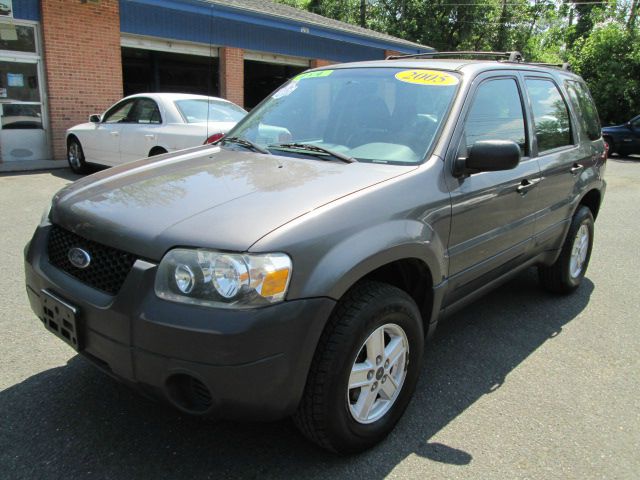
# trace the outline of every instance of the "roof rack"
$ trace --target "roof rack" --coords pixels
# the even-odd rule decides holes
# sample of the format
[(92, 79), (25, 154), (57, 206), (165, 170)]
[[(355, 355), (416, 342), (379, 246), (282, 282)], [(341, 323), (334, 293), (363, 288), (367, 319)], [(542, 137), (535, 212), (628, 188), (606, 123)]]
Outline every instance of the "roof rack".
[(502, 61), (516, 63), (525, 63), (529, 65), (553, 67), (568, 71), (572, 71), (569, 62), (553, 64), (555, 63), (526, 62), (522, 54), (517, 51), (504, 52), (484, 51), (449, 51), (441, 52), (435, 51), (430, 52), (402, 55), (394, 55), (386, 57), (386, 60), (391, 60), (413, 58), (455, 57), (467, 56), (484, 57), (497, 57), (503, 59)]
[(391, 60), (411, 58), (421, 58), (425, 57), (430, 58), (439, 56), (446, 57), (468, 56), (487, 57), (501, 57), (505, 58), (510, 62), (524, 62), (524, 58), (521, 53), (516, 51), (506, 52), (478, 51), (459, 51), (439, 52), (428, 52), (415, 54), (399, 55), (394, 55), (386, 57), (386, 60)]

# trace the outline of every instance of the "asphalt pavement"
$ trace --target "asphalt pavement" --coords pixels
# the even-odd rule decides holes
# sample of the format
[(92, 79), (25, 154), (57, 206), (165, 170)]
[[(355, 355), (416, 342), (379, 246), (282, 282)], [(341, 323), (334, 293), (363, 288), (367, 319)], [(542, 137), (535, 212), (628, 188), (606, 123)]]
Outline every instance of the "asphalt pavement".
[(516, 479), (638, 479), (640, 475), (640, 305), (638, 240), (640, 236), (640, 159), (609, 159), (606, 174), (608, 189), (596, 226), (595, 246), (586, 279), (578, 291), (569, 296), (550, 295), (538, 287), (534, 270), (528, 271), (454, 316), (429, 344), (417, 392), (402, 420), (387, 440), (375, 448), (358, 456), (340, 457), (321, 451), (305, 440), (288, 421), (269, 424), (214, 423), (187, 416), (142, 397), (101, 373), (44, 329), (29, 308), (24, 287), (22, 251), (54, 192), (77, 177), (66, 170), (0, 175), (0, 477), (4, 479), (198, 479), (205, 478), (370, 479), (387, 478)]

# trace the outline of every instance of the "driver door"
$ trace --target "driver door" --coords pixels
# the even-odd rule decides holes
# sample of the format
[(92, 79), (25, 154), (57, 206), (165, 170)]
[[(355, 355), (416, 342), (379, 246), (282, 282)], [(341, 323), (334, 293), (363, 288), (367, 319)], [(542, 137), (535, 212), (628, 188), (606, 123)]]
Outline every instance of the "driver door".
[(506, 74), (498, 77), (481, 77), (474, 82), (475, 87), (467, 99), (467, 105), (461, 116), (465, 121), (458, 125), (452, 144), (453, 148), (447, 155), (450, 167), (458, 157), (466, 157), (468, 150), (477, 140), (511, 140), (520, 145), (522, 156), (518, 166), (510, 170), (481, 172), (469, 176), (449, 177), (449, 184), (452, 206), (452, 217), (449, 241), (449, 254), (450, 258), (449, 279), (450, 289), (445, 300), (446, 304), (451, 304), (476, 290), (527, 259), (532, 250), (535, 222), (537, 186), (540, 175), (537, 160), (529, 157), (529, 145), (522, 97), (518, 77)]
[(87, 141), (83, 142), (83, 148), (87, 162), (94, 162), (105, 165), (117, 165), (120, 161), (120, 133), (123, 125), (129, 121), (129, 117), (136, 99), (129, 99), (121, 102), (115, 105), (105, 113), (101, 122), (97, 124), (93, 134)]

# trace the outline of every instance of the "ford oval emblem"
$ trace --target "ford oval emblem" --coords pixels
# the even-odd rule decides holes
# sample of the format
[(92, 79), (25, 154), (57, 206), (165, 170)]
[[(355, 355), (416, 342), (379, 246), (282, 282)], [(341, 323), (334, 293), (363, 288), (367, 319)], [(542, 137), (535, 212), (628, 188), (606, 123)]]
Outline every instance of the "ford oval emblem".
[(78, 247), (73, 247), (69, 249), (67, 257), (71, 264), (77, 268), (81, 269), (85, 269), (89, 266), (91, 262), (91, 258), (90, 254), (86, 251)]

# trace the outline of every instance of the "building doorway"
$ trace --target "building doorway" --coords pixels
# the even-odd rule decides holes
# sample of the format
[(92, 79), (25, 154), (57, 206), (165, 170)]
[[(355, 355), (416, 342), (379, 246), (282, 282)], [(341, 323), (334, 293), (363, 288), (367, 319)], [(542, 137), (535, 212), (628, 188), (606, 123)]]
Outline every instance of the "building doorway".
[(43, 72), (38, 45), (37, 29), (35, 25), (0, 22), (0, 150), (2, 162), (29, 160), (45, 160), (50, 158), (50, 152), (47, 132), (48, 128), (45, 105), (43, 104), (44, 90), (42, 83)]
[(308, 60), (305, 65), (291, 65), (279, 63), (270, 63), (262, 61), (244, 59), (244, 97), (245, 109), (249, 110), (253, 108), (276, 89), (290, 79), (308, 68)]
[(123, 47), (122, 52), (123, 76), (123, 88), (125, 96), (139, 93), (160, 92), (185, 93), (218, 96), (219, 89), (218, 80), (219, 75), (218, 58), (205, 56)]

